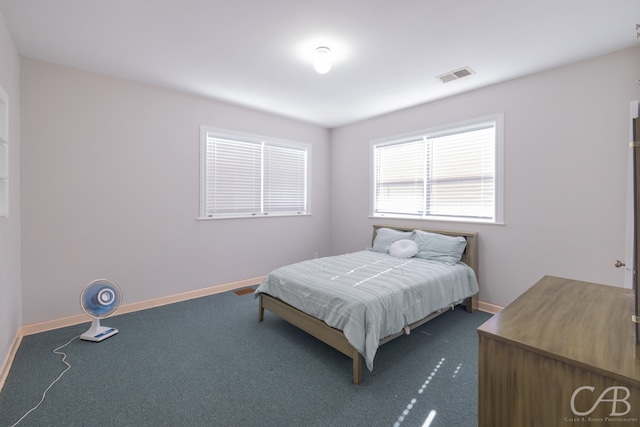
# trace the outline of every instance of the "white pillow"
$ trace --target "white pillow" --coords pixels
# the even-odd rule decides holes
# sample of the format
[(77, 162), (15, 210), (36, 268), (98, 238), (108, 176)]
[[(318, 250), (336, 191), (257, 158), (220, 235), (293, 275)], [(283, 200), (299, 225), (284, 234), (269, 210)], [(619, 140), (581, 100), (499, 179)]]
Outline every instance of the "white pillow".
[(417, 254), (419, 250), (419, 246), (415, 241), (408, 239), (401, 239), (396, 241), (389, 246), (389, 253), (393, 256), (399, 258), (408, 258), (412, 257)]
[(384, 228), (379, 228), (376, 232), (376, 236), (371, 249), (376, 252), (389, 253), (389, 246), (394, 242), (401, 239), (410, 239), (414, 233), (411, 231), (402, 231), (382, 227)]

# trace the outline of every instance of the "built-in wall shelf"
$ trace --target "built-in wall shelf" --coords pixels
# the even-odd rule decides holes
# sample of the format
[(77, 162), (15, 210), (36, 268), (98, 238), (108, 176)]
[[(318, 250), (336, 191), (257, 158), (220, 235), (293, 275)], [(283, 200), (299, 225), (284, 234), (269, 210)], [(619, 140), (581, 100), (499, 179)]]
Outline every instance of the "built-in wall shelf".
[(9, 118), (9, 102), (8, 95), (0, 85), (0, 217), (7, 217), (9, 213), (9, 132), (8, 128)]

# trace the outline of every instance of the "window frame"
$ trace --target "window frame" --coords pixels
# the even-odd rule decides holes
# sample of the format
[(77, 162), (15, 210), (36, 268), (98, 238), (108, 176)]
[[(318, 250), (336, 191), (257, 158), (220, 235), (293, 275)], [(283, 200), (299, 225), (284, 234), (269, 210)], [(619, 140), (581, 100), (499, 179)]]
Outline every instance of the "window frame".
[[(289, 141), (266, 136), (202, 125), (200, 125), (200, 176), (199, 180), (200, 188), (199, 213), (198, 220), (210, 220), (240, 218), (255, 218), (311, 215), (311, 175), (312, 153), (312, 145), (308, 143)], [(211, 135), (219, 139), (255, 144), (265, 144), (266, 146), (298, 149), (306, 151), (305, 201), (306, 209), (302, 212), (265, 212), (243, 213), (231, 213), (207, 215), (206, 197), (207, 193), (206, 183), (207, 175), (207, 139)], [(260, 204), (264, 205), (264, 201)]]
[[(460, 222), (504, 225), (504, 113), (492, 115), (435, 127), (379, 139), (371, 140), (369, 150), (369, 164), (370, 170), (369, 183), (370, 187), (369, 194), (369, 217), (377, 219), (382, 218), (392, 218), (437, 221)], [(407, 142), (420, 138), (434, 138), (460, 132), (469, 131), (490, 123), (495, 126), (495, 160), (494, 217), (490, 219), (471, 217), (463, 217), (435, 215), (430, 215), (376, 213), (375, 208), (376, 175), (375, 150), (376, 146)]]

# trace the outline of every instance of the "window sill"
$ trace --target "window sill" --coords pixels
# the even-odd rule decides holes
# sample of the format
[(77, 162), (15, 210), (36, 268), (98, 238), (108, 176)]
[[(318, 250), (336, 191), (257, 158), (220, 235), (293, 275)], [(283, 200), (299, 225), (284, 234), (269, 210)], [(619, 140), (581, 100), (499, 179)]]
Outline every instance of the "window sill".
[(422, 221), (445, 222), (459, 223), (478, 224), (484, 224), (491, 225), (504, 226), (507, 224), (503, 221), (487, 220), (467, 218), (445, 217), (440, 217), (436, 216), (430, 217), (421, 217), (406, 215), (371, 215), (367, 218), (376, 220), (383, 219), (398, 219), (409, 220)]
[(197, 217), (196, 220), (199, 221), (220, 220), (233, 219), (248, 219), (261, 218), (284, 217), (292, 217), (311, 216), (312, 214), (308, 212), (308, 213), (295, 214), (291, 213), (283, 214), (278, 214), (246, 215), (231, 215), (208, 217)]

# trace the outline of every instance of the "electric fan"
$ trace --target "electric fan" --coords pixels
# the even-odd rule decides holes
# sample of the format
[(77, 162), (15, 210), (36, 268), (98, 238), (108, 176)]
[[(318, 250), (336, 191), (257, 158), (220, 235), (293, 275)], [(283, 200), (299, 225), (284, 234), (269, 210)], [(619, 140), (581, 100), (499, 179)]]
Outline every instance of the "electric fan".
[(111, 281), (103, 279), (99, 279), (88, 284), (84, 289), (80, 298), (80, 304), (84, 312), (92, 318), (91, 326), (80, 338), (88, 341), (99, 342), (118, 333), (117, 329), (100, 325), (100, 319), (108, 317), (116, 311), (120, 304), (122, 294), (118, 285)]

